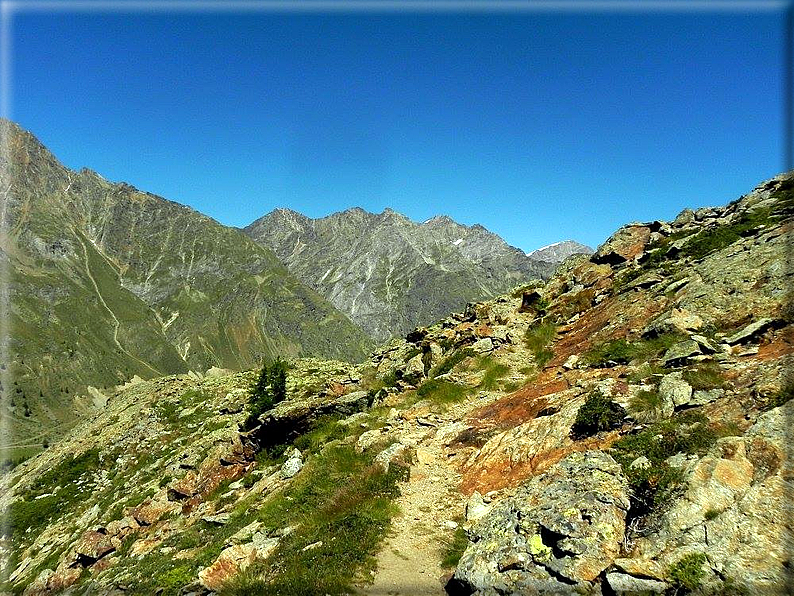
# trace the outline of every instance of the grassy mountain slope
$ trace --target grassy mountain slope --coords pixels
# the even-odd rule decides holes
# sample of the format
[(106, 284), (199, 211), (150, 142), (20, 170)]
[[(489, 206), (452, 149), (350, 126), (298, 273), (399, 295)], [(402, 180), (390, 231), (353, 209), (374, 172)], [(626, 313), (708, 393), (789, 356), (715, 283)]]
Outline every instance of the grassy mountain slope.
[(140, 191), (128, 185), (110, 183), (89, 170), (69, 171), (31, 135), (4, 121), (1, 130), (7, 147), (0, 184), (7, 193), (6, 214), (8, 234), (2, 238), (2, 246), (11, 274), (11, 347), (14, 400), (12, 414), (18, 442), (41, 432), (43, 426), (69, 425), (77, 410), (91, 401), (87, 385), (102, 388), (126, 381), (135, 375), (145, 378), (215, 366), (236, 369), (251, 367), (269, 355), (319, 355), (357, 360), (362, 357), (369, 339), (327, 301), (293, 277), (272, 253), (237, 230), (226, 227), (186, 207)]

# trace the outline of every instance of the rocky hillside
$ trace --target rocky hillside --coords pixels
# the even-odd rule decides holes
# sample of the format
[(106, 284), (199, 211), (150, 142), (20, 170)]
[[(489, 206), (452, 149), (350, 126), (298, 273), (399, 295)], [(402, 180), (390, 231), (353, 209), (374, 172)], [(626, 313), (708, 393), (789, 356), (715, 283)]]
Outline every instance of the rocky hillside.
[(35, 448), (73, 423), (75, 413), (103, 403), (102, 389), (138, 376), (146, 378), (219, 366), (237, 369), (251, 368), (269, 355), (319, 355), (357, 360), (363, 357), (369, 340), (347, 317), (289, 273), (271, 252), (242, 234), (188, 208), (123, 184), (112, 184), (90, 170), (70, 171), (30, 134), (3, 120), (0, 129), (8, 152), (2, 156), (0, 185), (6, 194), (7, 235), (2, 240), (2, 250), (10, 276), (11, 334), (9, 378), (13, 379), (10, 417), (16, 434), (13, 444)]
[(389, 208), (378, 215), (356, 208), (318, 219), (312, 219), (290, 210), (278, 209), (252, 223), (244, 230), (255, 240), (273, 250), (294, 275), (325, 297), (375, 339), (381, 341), (405, 334), (417, 325), (430, 323), (471, 301), (490, 298), (530, 279), (548, 277), (554, 270), (553, 264), (532, 259), (481, 226), (464, 226), (445, 216), (435, 217), (423, 223), (416, 223)]
[(467, 309), (382, 346), (361, 366), (315, 360), (292, 361), (287, 398), (246, 427), (248, 394), (255, 373), (185, 375), (150, 380), (116, 390), (104, 409), (56, 444), (11, 472), (0, 505), (6, 516), (2, 545), (9, 593), (36, 595), (67, 593), (194, 595), (291, 594), (593, 594), (790, 594), (794, 526), (789, 509), (793, 490), (790, 452), (794, 389), (794, 318), (789, 308), (792, 269), (788, 260), (794, 233), (794, 175), (777, 177), (725, 207), (682, 212), (674, 222), (652, 222), (622, 227), (590, 257), (571, 258), (547, 283), (536, 282)]
[(534, 259), (557, 264), (561, 263), (569, 257), (580, 254), (589, 255), (595, 252), (590, 247), (571, 240), (557, 242), (528, 253), (527, 256)]

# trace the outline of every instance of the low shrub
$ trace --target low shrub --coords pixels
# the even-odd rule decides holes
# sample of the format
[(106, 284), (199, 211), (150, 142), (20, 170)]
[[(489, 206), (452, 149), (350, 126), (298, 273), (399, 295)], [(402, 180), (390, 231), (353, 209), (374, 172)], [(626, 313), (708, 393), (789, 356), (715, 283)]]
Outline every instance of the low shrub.
[(705, 575), (703, 566), (706, 562), (706, 556), (702, 553), (689, 553), (668, 568), (668, 579), (673, 586), (679, 589), (683, 589), (691, 592), (699, 588)]
[(571, 430), (571, 436), (576, 439), (591, 436), (599, 432), (613, 429), (621, 426), (626, 414), (624, 408), (603, 395), (600, 391), (595, 391), (589, 395), (584, 403), (577, 412), (576, 418)]

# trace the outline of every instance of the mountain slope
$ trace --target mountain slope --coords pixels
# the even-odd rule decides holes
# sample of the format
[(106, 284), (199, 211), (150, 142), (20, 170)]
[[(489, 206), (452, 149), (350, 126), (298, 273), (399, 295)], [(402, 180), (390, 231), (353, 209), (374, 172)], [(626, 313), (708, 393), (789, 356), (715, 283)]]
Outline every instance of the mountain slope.
[(327, 298), (375, 339), (381, 341), (405, 333), (417, 325), (429, 323), (468, 302), (493, 296), (529, 279), (550, 276), (554, 265), (533, 260), (481, 226), (463, 226), (444, 216), (435, 217), (421, 224), (389, 209), (378, 215), (355, 208), (314, 220), (290, 210), (278, 209), (250, 224), (245, 230), (255, 240), (272, 249), (293, 274)]
[(145, 378), (215, 366), (236, 369), (254, 366), (267, 356), (301, 354), (360, 359), (369, 341), (359, 329), (323, 298), (293, 277), (270, 251), (242, 234), (186, 207), (123, 184), (111, 184), (90, 170), (69, 171), (31, 135), (6, 121), (1, 126), (8, 152), (2, 167), (2, 187), (7, 193), (8, 235), (2, 238), (2, 248), (11, 268), (11, 358), (14, 363), (14, 428), (20, 436), (30, 435), (43, 426), (70, 423), (88, 386), (109, 387), (138, 375)]
[(445, 580), (452, 594), (791, 594), (792, 517), (791, 418), (794, 414), (794, 321), (790, 301), (794, 174), (776, 177), (728, 206), (684, 212), (672, 223), (656, 221), (622, 227), (589, 258), (569, 259), (546, 284), (484, 301), (379, 348), (365, 365), (298, 360), (289, 371), (288, 398), (263, 414), (251, 431), (242, 430), (254, 371), (218, 377), (182, 375), (146, 381), (115, 391), (107, 406), (43, 453), (15, 468), (0, 501), (7, 522), (0, 540), (9, 581), (1, 589), (30, 596), (89, 593), (142, 595), (339, 594), (442, 594)]

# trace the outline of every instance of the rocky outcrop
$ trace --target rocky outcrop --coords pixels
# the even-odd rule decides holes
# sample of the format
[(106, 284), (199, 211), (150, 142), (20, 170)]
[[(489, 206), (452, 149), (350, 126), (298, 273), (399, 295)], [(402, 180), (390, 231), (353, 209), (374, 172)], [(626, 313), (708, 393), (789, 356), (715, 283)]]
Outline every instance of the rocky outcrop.
[(619, 465), (604, 452), (592, 451), (571, 454), (543, 474), (531, 480), (514, 495), (497, 504), (468, 530), (471, 543), (462, 556), (455, 573), (455, 580), (478, 594), (544, 594), (581, 593), (619, 556), (629, 504), (626, 482)]

